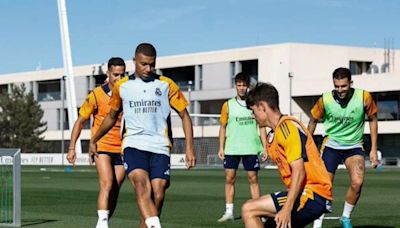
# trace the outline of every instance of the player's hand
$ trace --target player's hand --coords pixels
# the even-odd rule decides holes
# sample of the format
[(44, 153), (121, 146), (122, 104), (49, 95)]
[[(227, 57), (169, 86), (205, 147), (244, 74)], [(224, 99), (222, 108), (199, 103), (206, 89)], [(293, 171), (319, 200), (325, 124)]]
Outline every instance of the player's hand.
[(377, 168), (379, 164), (377, 153), (377, 150), (373, 150), (373, 148), (370, 152), (369, 156), (370, 158), (370, 160), (374, 168)]
[(90, 140), (89, 146), (89, 150), (88, 152), (90, 164), (91, 166), (94, 162), (94, 158), (97, 157), (98, 157), (97, 151), (97, 147), (96, 143), (95, 143), (91, 141)]
[(224, 160), (225, 156), (224, 158), (224, 150), (222, 149), (220, 149), (218, 153), (218, 158), (219, 156), (220, 160)]
[(68, 152), (66, 157), (69, 163), (75, 165), (76, 155), (75, 148), (70, 148), (69, 147)]
[(186, 152), (186, 165), (187, 169), (189, 169), (195, 167), (196, 163), (196, 157), (194, 152), (193, 149), (187, 149)]
[(264, 150), (262, 154), (262, 158), (261, 156), (262, 163), (263, 162), (267, 161), (268, 157), (268, 153), (267, 150)]
[(291, 211), (285, 208), (286, 207), (281, 207), (283, 208), (277, 213), (275, 217), (276, 227), (279, 228), (287, 228), (287, 227), (291, 228)]

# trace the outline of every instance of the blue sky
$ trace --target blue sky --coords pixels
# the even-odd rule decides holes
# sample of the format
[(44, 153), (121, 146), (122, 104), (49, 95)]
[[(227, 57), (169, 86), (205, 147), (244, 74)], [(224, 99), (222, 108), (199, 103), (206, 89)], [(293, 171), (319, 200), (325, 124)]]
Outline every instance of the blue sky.
[[(69, 25), (73, 64), (78, 65), (104, 63), (112, 56), (119, 56), (125, 59), (131, 59), (135, 46), (141, 42), (152, 42), (161, 56), (226, 49), (289, 42), (332, 44), (368, 47), (384, 47), (384, 39), (393, 39), (395, 48), (400, 44), (400, 1), (396, 0), (236, 0), (153, 0), (149, 1), (129, 0), (66, 0)], [(0, 7), (0, 74), (12, 73), (62, 67), (63, 62), (60, 36), (57, 0), (0, 0)]]

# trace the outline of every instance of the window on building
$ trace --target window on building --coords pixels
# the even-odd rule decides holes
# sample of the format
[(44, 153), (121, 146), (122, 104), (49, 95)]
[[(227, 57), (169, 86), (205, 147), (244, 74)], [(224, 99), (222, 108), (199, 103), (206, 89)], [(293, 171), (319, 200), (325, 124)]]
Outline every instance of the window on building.
[(231, 87), (234, 88), (235, 84), (235, 73), (236, 75), (235, 66), (235, 62), (230, 62), (230, 69), (231, 83)]
[[(64, 130), (69, 130), (69, 120), (68, 109), (66, 108), (64, 108), (64, 119), (63, 124)], [(61, 124), (61, 108), (57, 109), (57, 129), (60, 130), (61, 130), (62, 125)], [(90, 129), (91, 127), (91, 120), (89, 120), (85, 122), (83, 126), (83, 129)], [(77, 112), (79, 116), (79, 109), (81, 108), (78, 108)]]
[(359, 75), (365, 73), (371, 72), (371, 67), (372, 61), (350, 61), (349, 66), (350, 72), (351, 70), (352, 75)]
[(208, 100), (206, 101), (200, 101), (200, 106), (201, 108), (200, 113), (205, 114), (220, 114), (222, 106), (226, 100)]
[[(185, 67), (179, 67), (173, 68), (161, 69), (162, 71), (165, 76), (170, 78), (179, 86), (182, 91), (188, 91), (190, 86), (192, 91), (195, 87), (194, 82), (195, 84), (195, 67), (193, 66), (187, 66)], [(189, 84), (189, 81), (192, 81), (192, 85)]]
[(8, 94), (8, 84), (4, 84), (0, 85), (0, 95), (3, 95)]
[[(43, 142), (42, 150), (39, 152), (44, 153), (61, 153), (61, 145), (62, 141), (60, 140), (47, 140)], [(83, 153), (87, 153), (89, 144), (89, 140), (81, 140), (82, 152)], [(64, 142), (64, 153), (67, 153), (70, 142), (70, 141), (65, 139)]]
[(251, 79), (251, 85), (255, 85), (257, 83), (258, 79), (258, 60), (249, 60), (245, 61), (240, 61), (241, 65), (242, 72), (249, 74), (249, 75)]
[(68, 112), (67, 108), (64, 109), (63, 117), (64, 121), (63, 120), (63, 125), (61, 125), (61, 111), (62, 109), (60, 108), (58, 109), (57, 110), (57, 128), (59, 131), (63, 127), (64, 130), (69, 130), (69, 126), (68, 121), (69, 121)]
[(105, 74), (101, 74), (99, 75), (94, 75), (95, 79), (95, 87), (99, 86), (100, 85), (104, 84), (105, 80), (107, 79), (107, 75)]
[(87, 93), (89, 94), (91, 90), (95, 89), (91, 87), (93, 86), (92, 83), (92, 78), (94, 82), (93, 76), (86, 76)]
[(199, 89), (202, 90), (203, 88), (203, 70), (202, 65), (200, 65), (198, 66), (199, 72), (198, 71), (199, 75)]
[(400, 112), (399, 114), (400, 106), (400, 92), (387, 92), (383, 93), (374, 93), (373, 96), (377, 104), (378, 108), (378, 120), (399, 120), (400, 118)]
[(57, 80), (39, 81), (38, 84), (38, 101), (51, 101), (60, 100), (61, 98), (61, 88), (60, 81), (58, 78)]

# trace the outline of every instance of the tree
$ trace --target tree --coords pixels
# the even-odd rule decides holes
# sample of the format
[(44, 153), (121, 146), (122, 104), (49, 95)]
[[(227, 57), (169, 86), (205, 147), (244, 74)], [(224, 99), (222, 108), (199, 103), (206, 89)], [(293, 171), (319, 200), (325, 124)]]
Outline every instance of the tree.
[(18, 86), (11, 84), (11, 93), (0, 96), (0, 147), (7, 148), (21, 148), (22, 152), (26, 153), (39, 152), (43, 145), (43, 137), (41, 136), (47, 129), (47, 122), (43, 122), (42, 119), (44, 112), (41, 108), (39, 103), (35, 100), (32, 92), (27, 93), (26, 90), (25, 84)]

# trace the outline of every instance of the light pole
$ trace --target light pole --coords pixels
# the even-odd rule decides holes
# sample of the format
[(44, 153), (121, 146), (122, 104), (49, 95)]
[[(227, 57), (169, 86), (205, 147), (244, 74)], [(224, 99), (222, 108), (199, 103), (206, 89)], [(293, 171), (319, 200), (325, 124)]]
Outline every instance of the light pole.
[(289, 115), (292, 115), (292, 85), (293, 73), (291, 72), (288, 73), (289, 81)]
[(64, 92), (65, 94), (65, 80), (66, 76), (64, 74), (61, 78), (60, 82), (61, 90), (60, 88), (61, 93), (61, 97), (62, 107), (60, 113), (60, 120), (61, 138), (61, 152), (62, 156), (61, 160), (62, 162), (62, 166), (64, 166), (64, 159), (65, 147), (64, 142), (65, 144), (64, 133), (64, 119), (65, 99)]

